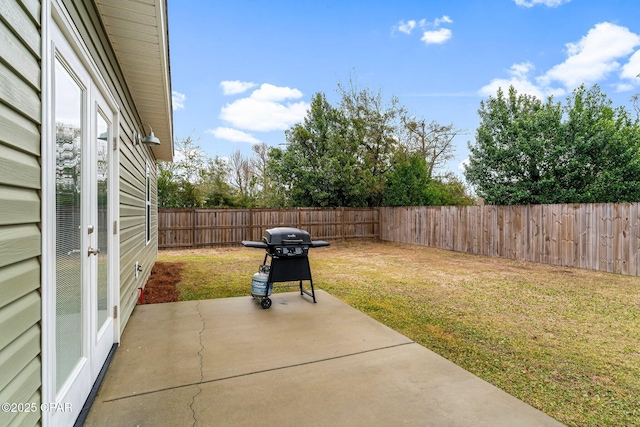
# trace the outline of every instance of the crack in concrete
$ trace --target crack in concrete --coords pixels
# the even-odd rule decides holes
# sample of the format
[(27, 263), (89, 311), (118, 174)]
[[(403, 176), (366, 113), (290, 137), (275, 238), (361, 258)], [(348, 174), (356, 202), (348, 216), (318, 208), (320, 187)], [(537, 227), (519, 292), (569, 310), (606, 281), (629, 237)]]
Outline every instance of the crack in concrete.
[(203, 383), (204, 378), (203, 373), (203, 359), (202, 352), (204, 348), (202, 340), (202, 334), (204, 331), (206, 326), (205, 321), (199, 309), (200, 301), (196, 305), (196, 310), (202, 322), (202, 328), (199, 332), (199, 339), (200, 349), (197, 354), (198, 354), (200, 361), (200, 381), (194, 384), (198, 389), (197, 393), (193, 396), (191, 402), (189, 406), (191, 410), (193, 419), (193, 427), (195, 427), (198, 423), (194, 407), (195, 401), (197, 396), (202, 393), (203, 389), (199, 385)]
[[(406, 345), (416, 344), (413, 340), (392, 345), (365, 350), (352, 353), (308, 361), (295, 364), (287, 365), (261, 370), (253, 371), (245, 373), (218, 378), (204, 381), (202, 370), (202, 357), (200, 353), (201, 361), (201, 378), (200, 382), (190, 383), (139, 393), (132, 395), (122, 396), (102, 401), (104, 402), (110, 402), (152, 394), (166, 391), (179, 389), (196, 385), (200, 390), (192, 400), (192, 405), (196, 396), (202, 392), (200, 385), (254, 375), (296, 367), (329, 361), (383, 350), (389, 349)], [(204, 318), (203, 323), (204, 326)]]

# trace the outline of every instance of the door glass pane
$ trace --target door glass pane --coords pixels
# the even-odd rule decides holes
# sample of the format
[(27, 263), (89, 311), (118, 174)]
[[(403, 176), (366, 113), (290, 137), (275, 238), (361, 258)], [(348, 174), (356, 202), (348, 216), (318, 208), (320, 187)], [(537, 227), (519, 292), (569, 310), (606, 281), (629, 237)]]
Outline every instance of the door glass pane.
[(97, 196), (97, 215), (98, 247), (100, 251), (98, 255), (97, 290), (97, 332), (108, 318), (108, 236), (109, 229), (108, 224), (109, 217), (108, 214), (108, 195), (109, 147), (110, 127), (107, 122), (101, 114), (97, 112), (96, 146)]
[(84, 258), (82, 253), (81, 212), (81, 195), (82, 191), (81, 168), (81, 157), (82, 127), (81, 120), (83, 91), (64, 66), (56, 58), (54, 83), (56, 142), (56, 387), (58, 391), (72, 371), (82, 355), (82, 262)]

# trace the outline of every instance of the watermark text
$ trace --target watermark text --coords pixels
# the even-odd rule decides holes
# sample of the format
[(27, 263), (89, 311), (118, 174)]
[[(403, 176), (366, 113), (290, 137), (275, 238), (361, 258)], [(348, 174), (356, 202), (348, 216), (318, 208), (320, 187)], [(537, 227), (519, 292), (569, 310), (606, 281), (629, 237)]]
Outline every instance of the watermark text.
[(0, 405), (0, 411), (3, 412), (8, 413), (41, 412), (72, 412), (72, 404), (63, 402), (47, 402), (39, 404), (31, 402), (23, 403), (12, 403), (6, 402), (1, 404)]

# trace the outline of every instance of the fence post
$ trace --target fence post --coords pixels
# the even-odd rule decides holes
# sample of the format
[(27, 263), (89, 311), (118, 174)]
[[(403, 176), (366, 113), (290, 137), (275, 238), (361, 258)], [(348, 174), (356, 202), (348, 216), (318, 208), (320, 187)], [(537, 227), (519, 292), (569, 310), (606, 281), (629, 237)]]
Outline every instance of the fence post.
[(252, 239), (253, 241), (252, 229), (253, 231), (253, 212), (252, 208), (250, 208), (248, 209), (249, 213), (248, 228), (249, 230), (247, 239), (251, 241)]
[(341, 232), (342, 240), (344, 241), (346, 240), (345, 231), (345, 213), (344, 207), (341, 207)]
[(196, 248), (196, 240), (197, 236), (196, 229), (196, 208), (193, 208), (192, 213), (192, 247)]

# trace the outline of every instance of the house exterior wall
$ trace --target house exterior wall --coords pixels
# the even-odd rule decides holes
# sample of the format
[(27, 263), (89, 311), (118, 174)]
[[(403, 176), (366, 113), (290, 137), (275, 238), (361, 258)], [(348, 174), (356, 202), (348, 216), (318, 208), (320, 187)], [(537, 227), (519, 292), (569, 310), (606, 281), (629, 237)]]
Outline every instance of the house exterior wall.
[[(1, 0), (0, 5), (0, 295), (0, 402), (40, 402), (41, 374), (41, 342), (40, 321), (41, 317), (40, 278), (41, 273), (39, 259), (41, 249), (40, 216), (41, 202), (39, 193), (41, 172), (39, 164), (40, 155), (41, 87), (40, 54), (41, 50), (40, 21), (40, 4), (38, 0), (9, 1)], [(37, 424), (40, 417), (39, 412), (0, 412), (0, 425), (28, 426)]]
[[(48, 41), (42, 39), (43, 29), (41, 19), (43, 4), (38, 0), (0, 0), (0, 403), (7, 402), (40, 404), (42, 400), (43, 370), (42, 331), (47, 329), (43, 323), (42, 274), (41, 254), (43, 243), (41, 211), (43, 205), (42, 182), (48, 178), (42, 175), (42, 144), (53, 143), (44, 141), (41, 131), (43, 112), (43, 69), (42, 50)], [(138, 299), (138, 288), (144, 286), (157, 255), (157, 199), (155, 158), (148, 146), (134, 143), (134, 134), (144, 130), (135, 105), (92, 0), (60, 0), (65, 6), (101, 75), (118, 104), (119, 210), (116, 227), (119, 238), (118, 255), (120, 267), (119, 332), (123, 331)], [(41, 423), (41, 412), (0, 412), (0, 426), (29, 426)], [(151, 240), (146, 240), (146, 166), (150, 165), (151, 211)], [(135, 270), (136, 262), (143, 268), (136, 277)]]
[[(62, 0), (76, 27), (120, 108), (119, 115), (119, 194), (120, 203), (118, 224), (120, 243), (120, 332), (123, 331), (138, 299), (138, 288), (144, 286), (157, 256), (157, 236), (156, 161), (148, 146), (134, 143), (134, 132), (143, 133), (142, 125), (122, 72), (100, 20), (98, 12), (92, 0)], [(145, 213), (146, 193), (146, 164), (150, 164), (152, 197), (151, 222), (152, 233), (150, 243), (146, 243)], [(135, 271), (137, 261), (143, 270), (136, 276)]]

